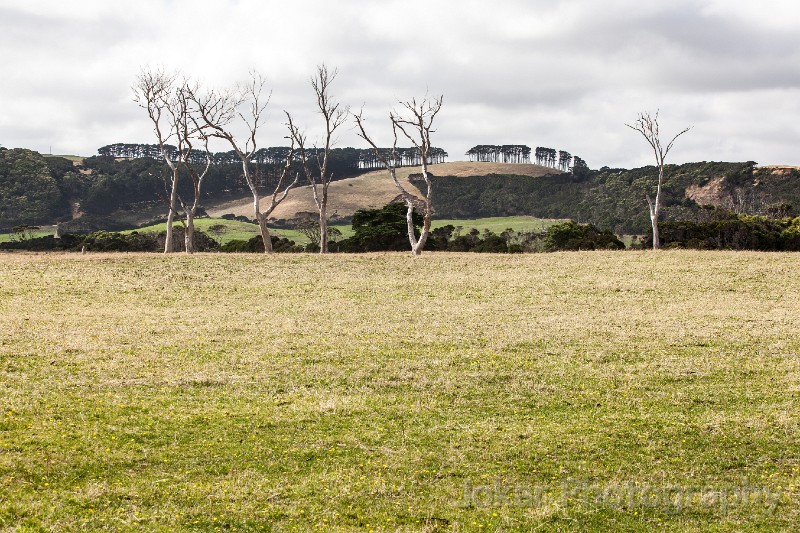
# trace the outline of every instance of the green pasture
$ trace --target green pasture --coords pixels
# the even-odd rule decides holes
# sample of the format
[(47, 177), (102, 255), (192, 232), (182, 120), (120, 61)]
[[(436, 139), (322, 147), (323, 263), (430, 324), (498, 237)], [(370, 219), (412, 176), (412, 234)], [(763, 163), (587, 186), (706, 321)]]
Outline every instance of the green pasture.
[[(52, 227), (48, 227), (44, 229), (33, 230), (29, 233), (30, 237), (36, 238), (54, 234), (54, 230)], [(5, 242), (9, 242), (20, 237), (11, 233), (0, 233), (0, 243)]]
[(415, 260), (406, 254), (281, 255), (239, 254), (0, 254), (0, 529), (12, 531), (774, 531), (795, 529), (800, 520), (800, 255), (732, 252), (585, 252), (515, 255), (428, 253)]
[[(542, 219), (526, 216), (516, 216), (512, 217), (501, 217), (460, 220), (434, 220), (431, 228), (438, 228), (449, 224), (457, 227), (461, 227), (464, 234), (474, 227), (482, 232), (487, 229), (498, 234), (509, 228), (519, 231), (541, 231), (562, 220)], [(258, 226), (252, 223), (214, 218), (200, 218), (195, 220), (195, 225), (198, 230), (205, 232), (223, 244), (235, 239), (247, 240), (259, 234)], [(269, 230), (275, 235), (288, 238), (299, 244), (306, 244), (309, 239), (299, 231), (294, 229), (273, 228)], [(132, 231), (147, 232), (164, 232), (167, 226), (163, 223), (133, 230), (128, 230), (122, 233), (128, 233)], [(342, 238), (346, 238), (354, 234), (350, 225), (331, 225), (342, 233)], [(180, 226), (180, 221), (175, 223)]]

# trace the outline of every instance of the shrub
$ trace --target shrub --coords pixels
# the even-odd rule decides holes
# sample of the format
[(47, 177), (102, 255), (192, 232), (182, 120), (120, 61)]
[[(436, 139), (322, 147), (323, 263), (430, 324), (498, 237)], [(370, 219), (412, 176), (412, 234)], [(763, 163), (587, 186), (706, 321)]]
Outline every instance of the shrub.
[[(246, 241), (238, 239), (232, 240), (221, 246), (219, 250), (223, 252), (236, 253), (259, 253), (264, 251), (262, 235), (257, 235)], [(274, 252), (279, 253), (292, 253), (305, 251), (303, 246), (296, 245), (295, 242), (284, 237), (270, 236)]]
[[(352, 219), (353, 236), (340, 242), (340, 250), (348, 252), (397, 251), (410, 250), (406, 217), (407, 209), (404, 204), (396, 203), (391, 203), (379, 209), (362, 209), (355, 212)], [(413, 218), (415, 229), (422, 225), (422, 216), (415, 212)]]
[(561, 224), (557, 224), (548, 228), (545, 238), (545, 246), (548, 251), (587, 250), (604, 249), (609, 250), (624, 249), (624, 245), (610, 230), (600, 230), (592, 224), (580, 224), (570, 221)]
[(476, 246), (471, 249), (472, 252), (485, 253), (505, 253), (509, 252), (507, 242), (501, 237), (493, 233), (488, 232), (485, 236)]
[[(793, 219), (785, 218), (774, 219), (768, 217), (744, 215), (721, 209), (711, 209), (706, 212), (703, 221), (692, 221), (686, 220), (662, 222), (659, 227), (663, 246), (673, 248), (716, 249), (775, 251), (779, 250), (790, 251), (800, 251), (800, 218)], [(647, 245), (652, 245), (652, 237), (648, 237)]]

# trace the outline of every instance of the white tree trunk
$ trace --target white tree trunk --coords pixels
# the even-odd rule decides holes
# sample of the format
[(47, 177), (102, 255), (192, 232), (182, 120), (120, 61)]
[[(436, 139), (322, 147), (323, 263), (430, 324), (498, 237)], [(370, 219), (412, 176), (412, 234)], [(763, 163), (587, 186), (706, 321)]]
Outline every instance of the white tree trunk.
[[(426, 244), (426, 242), (430, 232), (431, 222), (431, 210), (429, 207), (424, 215), (423, 221), (423, 225), (420, 237), (418, 241), (418, 246), (420, 253)], [(414, 255), (420, 255), (419, 253)]]
[(194, 241), (194, 210), (187, 210), (186, 215), (186, 225), (184, 238), (185, 244), (185, 250), (187, 254), (192, 254), (195, 252)]
[(165, 248), (164, 253), (170, 253), (174, 252), (173, 226), (177, 203), (178, 170), (176, 166), (173, 170), (173, 175), (169, 209), (166, 226)]
[(164, 252), (165, 254), (174, 252), (173, 233), (174, 211), (170, 208), (167, 219), (166, 224), (166, 228), (165, 245)]
[(414, 232), (415, 228), (413, 221), (413, 215), (414, 209), (412, 201), (407, 201), (407, 216), (406, 214), (408, 236), (411, 247), (411, 252), (413, 256), (418, 256), (422, 252), (419, 246)]
[(323, 201), (320, 206), (319, 210), (320, 246), (319, 254), (323, 254), (328, 253), (328, 232), (327, 209), (326, 201)]
[(653, 251), (658, 250), (660, 247), (659, 233), (658, 222), (658, 218), (657, 213), (654, 212), (652, 208), (651, 209), (650, 216), (651, 220), (653, 241)]
[(258, 217), (259, 227), (263, 242), (265, 254), (272, 254), (273, 250), (270, 233), (268, 228), (266, 224), (266, 216), (262, 215), (259, 212)]

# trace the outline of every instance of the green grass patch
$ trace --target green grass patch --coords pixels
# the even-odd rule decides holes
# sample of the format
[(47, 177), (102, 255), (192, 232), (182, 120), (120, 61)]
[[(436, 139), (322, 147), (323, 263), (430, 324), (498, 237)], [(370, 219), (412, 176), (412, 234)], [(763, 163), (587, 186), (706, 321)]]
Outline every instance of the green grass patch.
[[(257, 224), (233, 220), (229, 220), (218, 218), (199, 218), (194, 221), (196, 229), (204, 232), (222, 244), (226, 243), (232, 240), (247, 240), (260, 234)], [(298, 230), (270, 227), (271, 234), (292, 240), (299, 244), (306, 244), (309, 239)], [(130, 233), (134, 231), (143, 232), (154, 232), (159, 233), (166, 230), (166, 224), (162, 223), (131, 230), (126, 230), (121, 233)], [(352, 229), (348, 226), (331, 226), (340, 229), (345, 237), (353, 234)]]
[[(35, 238), (42, 237), (55, 234), (53, 228), (48, 228), (44, 229), (35, 230), (30, 232), (30, 237)], [(10, 233), (0, 233), (0, 243), (5, 242), (9, 242), (17, 238), (14, 234)]]
[(790, 531), (800, 520), (800, 338), (800, 282), (797, 255), (714, 252), (591, 252), (522, 255), (426, 254), (415, 260), (406, 254), (312, 255), (0, 254), (0, 529), (45, 530), (501, 531)]
[[(516, 216), (461, 220), (433, 220), (432, 229), (450, 224), (463, 227), (465, 232), (472, 228), (476, 228), (482, 232), (487, 229), (498, 234), (509, 228), (519, 231), (540, 231), (562, 221), (553, 219), (542, 219), (526, 216)], [(251, 223), (214, 218), (201, 218), (195, 220), (195, 225), (198, 230), (206, 232), (222, 244), (234, 239), (247, 240), (259, 234), (258, 226)], [(277, 228), (270, 228), (271, 233), (294, 241), (299, 244), (306, 244), (308, 239), (300, 230)], [(132, 231), (147, 232), (164, 232), (167, 226), (163, 223), (123, 232), (128, 234)], [(343, 239), (352, 236), (353, 232), (350, 225), (334, 225), (330, 227), (340, 230)]]
[(528, 216), (511, 216), (509, 217), (496, 217), (473, 219), (460, 220), (456, 219), (437, 219), (432, 221), (432, 228), (438, 228), (449, 224), (457, 227), (461, 226), (466, 231), (473, 228), (477, 229), (481, 231), (488, 230), (498, 235), (509, 228), (519, 232), (524, 231), (543, 231), (551, 226), (566, 221), (559, 219), (544, 219)]
[(58, 157), (66, 159), (71, 161), (76, 162), (82, 163), (86, 158), (85, 156), (69, 155), (49, 155), (49, 154), (45, 156), (48, 157)]
[[(199, 218), (195, 219), (195, 230), (203, 231), (222, 244), (224, 244), (232, 240), (248, 240), (253, 237), (260, 234), (258, 226), (259, 225), (241, 221), (212, 218)], [(121, 233), (130, 233), (134, 231), (142, 232), (151, 232), (158, 233), (166, 231), (166, 223), (162, 223), (131, 230), (124, 231)], [(175, 225), (180, 225), (183, 223), (177, 220)]]

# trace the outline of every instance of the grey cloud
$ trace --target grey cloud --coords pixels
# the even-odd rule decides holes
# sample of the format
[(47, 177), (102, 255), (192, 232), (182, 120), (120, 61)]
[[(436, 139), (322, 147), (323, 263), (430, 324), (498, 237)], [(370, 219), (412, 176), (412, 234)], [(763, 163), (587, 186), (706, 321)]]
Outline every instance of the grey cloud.
[[(141, 64), (160, 64), (182, 70), (213, 85), (232, 82), (254, 67), (266, 72), (274, 93), (262, 145), (283, 143), (282, 109), (290, 110), (312, 139), (320, 130), (308, 81), (317, 63), (340, 67), (334, 94), (343, 102), (364, 110), (370, 125), (384, 142), (389, 142), (386, 115), (398, 98), (445, 93), (445, 103), (435, 141), (457, 159), (474, 143), (513, 142), (561, 147), (582, 156), (592, 165), (628, 166), (647, 162), (647, 153), (622, 125), (640, 110), (661, 107), (668, 124), (696, 126), (675, 153), (675, 160), (697, 158), (800, 164), (800, 131), (792, 125), (800, 109), (791, 103), (800, 97), (800, 40), (787, 25), (770, 27), (740, 17), (735, 9), (712, 11), (709, 1), (640, 2), (632, 0), (611, 0), (607, 2), (495, 0), (491, 7), (478, 0), (427, 2), (421, 0), (333, 3), (313, 0), (281, 5), (280, 22), (269, 16), (278, 4), (245, 0), (211, 5), (147, 0), (118, 14), (108, 9), (96, 17), (64, 18), (0, 7), (0, 43), (11, 72), (0, 83), (0, 143), (36, 147), (37, 137), (54, 139), (66, 149), (90, 155), (100, 145), (119, 141), (150, 142), (148, 120), (130, 100), (130, 86)], [(361, 143), (350, 129), (340, 135), (340, 145)], [(169, 26), (188, 4), (187, 22), (178, 28)], [(214, 17), (213, 32), (199, 31)]]

